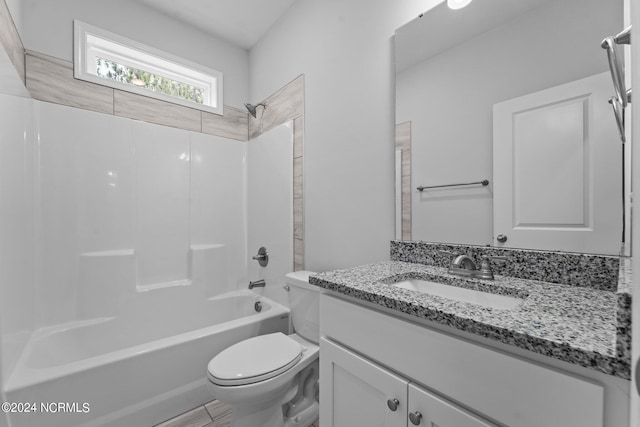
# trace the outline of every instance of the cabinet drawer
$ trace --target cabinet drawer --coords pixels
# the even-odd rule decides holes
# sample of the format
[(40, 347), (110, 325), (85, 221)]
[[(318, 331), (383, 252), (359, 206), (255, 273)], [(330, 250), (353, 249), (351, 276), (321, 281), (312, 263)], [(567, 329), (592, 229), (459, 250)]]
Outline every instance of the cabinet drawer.
[(603, 427), (604, 390), (601, 385), (486, 347), (355, 304), (327, 295), (321, 295), (321, 328), (322, 334), (355, 350), (405, 376), (473, 410), (512, 427), (526, 426)]

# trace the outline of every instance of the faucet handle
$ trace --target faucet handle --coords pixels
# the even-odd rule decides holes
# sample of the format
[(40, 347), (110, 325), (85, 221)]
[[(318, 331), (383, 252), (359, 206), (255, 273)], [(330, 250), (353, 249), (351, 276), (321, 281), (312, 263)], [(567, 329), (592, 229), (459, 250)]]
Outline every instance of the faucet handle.
[(491, 260), (497, 260), (506, 261), (508, 257), (502, 256), (496, 256), (482, 255), (482, 260), (481, 265), (478, 276), (479, 278), (492, 280), (494, 279), (494, 275), (493, 271), (491, 267)]
[(253, 256), (252, 259), (258, 261), (259, 265), (263, 267), (267, 267), (269, 260), (269, 255), (267, 249), (264, 247), (260, 247), (257, 255)]
[(451, 251), (441, 250), (437, 250), (437, 253), (441, 255), (450, 256), (450, 266), (452, 265), (454, 261), (459, 255), (459, 253), (456, 253)]
[(454, 255), (454, 253), (450, 251), (442, 250), (437, 250), (437, 252), (443, 255)]
[(492, 280), (494, 279), (494, 275), (491, 266), (491, 257), (487, 255), (482, 255), (481, 267), (480, 268), (478, 277), (484, 279)]
[(486, 257), (491, 261), (502, 261), (506, 263), (507, 260), (508, 262), (508, 257), (504, 256), (493, 256), (483, 255), (483, 258)]
[(509, 259), (505, 256), (498, 256), (482, 255), (481, 257), (483, 265), (484, 265), (485, 261), (489, 266), (490, 264), (490, 262), (494, 260), (507, 262), (506, 261)]
[(437, 250), (438, 253), (442, 255), (449, 256), (450, 256), (453, 258), (457, 257), (459, 254), (460, 253), (450, 251), (442, 250)]

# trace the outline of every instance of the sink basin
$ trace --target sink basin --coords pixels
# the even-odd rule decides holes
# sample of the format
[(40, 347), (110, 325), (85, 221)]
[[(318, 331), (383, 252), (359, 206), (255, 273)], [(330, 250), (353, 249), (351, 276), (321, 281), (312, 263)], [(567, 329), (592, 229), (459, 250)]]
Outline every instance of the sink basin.
[(411, 279), (394, 283), (393, 286), (418, 292), (450, 299), (498, 309), (513, 309), (523, 302), (521, 298), (503, 295), (499, 295), (445, 284), (430, 281), (421, 279)]

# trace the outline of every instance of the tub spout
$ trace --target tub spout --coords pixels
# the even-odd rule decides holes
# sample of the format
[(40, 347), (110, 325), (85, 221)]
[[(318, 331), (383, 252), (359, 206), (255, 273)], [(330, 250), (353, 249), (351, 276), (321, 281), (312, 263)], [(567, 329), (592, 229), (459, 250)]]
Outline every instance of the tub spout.
[(252, 289), (256, 287), (265, 287), (266, 285), (265, 280), (263, 279), (255, 281), (250, 281), (249, 284), (249, 289)]

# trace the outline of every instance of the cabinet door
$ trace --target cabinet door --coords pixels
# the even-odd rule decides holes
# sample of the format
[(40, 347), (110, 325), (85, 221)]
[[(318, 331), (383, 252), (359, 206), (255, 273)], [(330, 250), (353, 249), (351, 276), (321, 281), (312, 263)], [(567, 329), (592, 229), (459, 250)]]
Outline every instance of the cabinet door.
[[(322, 427), (351, 427), (355, 426), (378, 427), (405, 427), (407, 423), (407, 381), (378, 366), (356, 354), (322, 337), (320, 345), (320, 394)], [(394, 398), (398, 405), (393, 410), (389, 406), (394, 407)]]
[(495, 427), (495, 425), (478, 417), (459, 407), (430, 393), (425, 390), (410, 383), (409, 388), (409, 426), (416, 425), (431, 427)]

